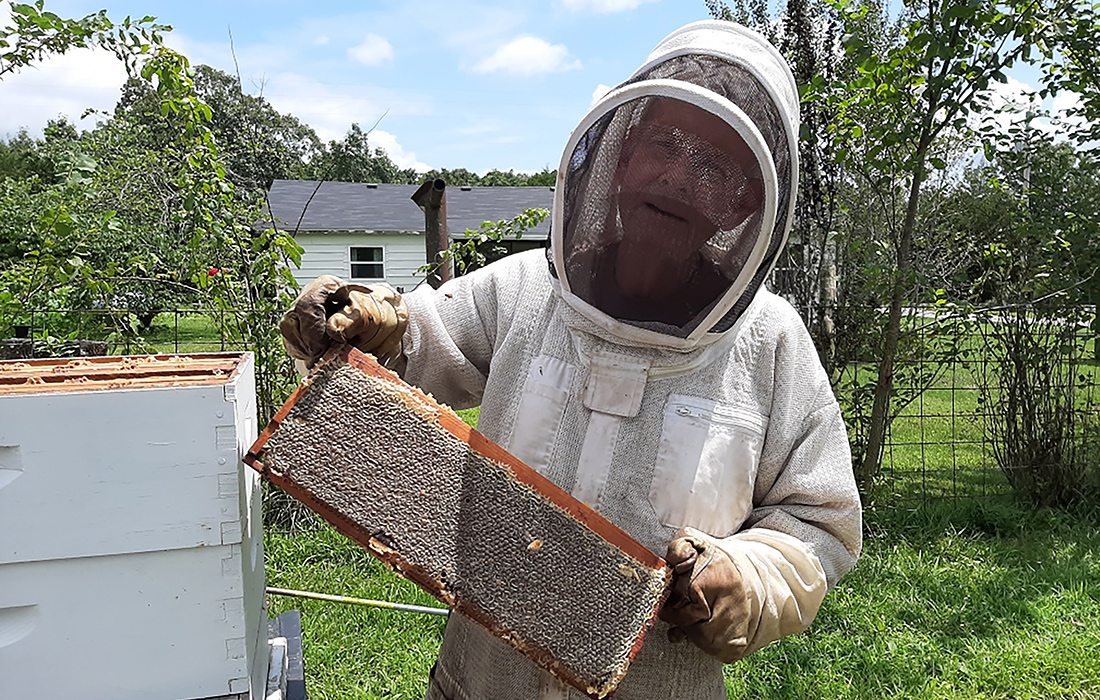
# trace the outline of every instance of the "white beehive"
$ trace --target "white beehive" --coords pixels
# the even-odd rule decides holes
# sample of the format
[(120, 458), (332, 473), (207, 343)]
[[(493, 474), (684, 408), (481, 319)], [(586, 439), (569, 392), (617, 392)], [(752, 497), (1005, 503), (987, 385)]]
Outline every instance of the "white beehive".
[(0, 698), (80, 698), (114, 700), (177, 700), (231, 696), (263, 698), (268, 668), (259, 479), (239, 460), (256, 435), (255, 379), (251, 353), (207, 355), (0, 362)]

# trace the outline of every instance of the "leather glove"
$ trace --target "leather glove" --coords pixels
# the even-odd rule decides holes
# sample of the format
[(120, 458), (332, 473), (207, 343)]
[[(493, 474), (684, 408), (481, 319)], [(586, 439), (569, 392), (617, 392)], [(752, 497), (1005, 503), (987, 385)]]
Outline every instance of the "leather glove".
[(328, 296), (325, 305), (328, 316), (326, 330), (328, 337), (334, 340), (351, 344), (360, 350), (375, 355), (382, 365), (390, 367), (402, 356), (402, 341), (408, 322), (407, 308), (399, 293), (387, 285), (366, 286), (355, 284), (345, 284)]
[(670, 594), (658, 616), (670, 625), (668, 634), (670, 641), (676, 642), (688, 639), (705, 652), (727, 663), (744, 657), (748, 644), (747, 638), (749, 609), (748, 598), (740, 573), (731, 559), (710, 537), (698, 531), (686, 528), (669, 544), (666, 559), (673, 572)]
[(331, 295), (345, 285), (344, 281), (332, 275), (324, 275), (315, 279), (302, 289), (293, 306), (283, 317), (280, 322), (280, 330), (286, 350), (291, 357), (303, 361), (310, 367), (332, 344), (326, 333), (326, 303)]

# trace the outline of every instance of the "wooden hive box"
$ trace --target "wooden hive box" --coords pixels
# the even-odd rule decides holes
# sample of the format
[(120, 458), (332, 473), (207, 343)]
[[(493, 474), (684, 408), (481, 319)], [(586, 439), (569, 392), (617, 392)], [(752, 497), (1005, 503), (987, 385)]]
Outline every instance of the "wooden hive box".
[(665, 596), (670, 572), (664, 562), (620, 529), (466, 425), (455, 414), (358, 351), (346, 346), (330, 351), (278, 413), (245, 459), (274, 483), (302, 501), (401, 574), (483, 626), (565, 682), (594, 697), (604, 697), (615, 689), (638, 650)]
[(0, 362), (0, 698), (109, 698), (113, 700), (175, 700), (212, 697), (263, 698), (266, 684), (267, 649), (259, 478), (239, 460), (256, 433), (254, 362), (250, 353)]

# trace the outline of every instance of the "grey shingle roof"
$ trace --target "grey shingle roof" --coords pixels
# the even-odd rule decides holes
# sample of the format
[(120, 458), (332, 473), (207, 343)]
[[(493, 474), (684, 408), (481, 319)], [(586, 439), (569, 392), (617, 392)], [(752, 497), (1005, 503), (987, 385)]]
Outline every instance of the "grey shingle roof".
[[(417, 189), (416, 185), (381, 184), (370, 186), (361, 183), (323, 182), (318, 189), (318, 181), (274, 180), (268, 196), (272, 212), (281, 229), (317, 232), (374, 231), (424, 233), (424, 213), (410, 198)], [(448, 230), (451, 237), (460, 236), (467, 228), (476, 229), (483, 221), (513, 218), (527, 208), (551, 208), (553, 193), (549, 187), (481, 187), (463, 188), (449, 185), (446, 190)], [(548, 234), (550, 221), (548, 217), (527, 235), (545, 238)]]

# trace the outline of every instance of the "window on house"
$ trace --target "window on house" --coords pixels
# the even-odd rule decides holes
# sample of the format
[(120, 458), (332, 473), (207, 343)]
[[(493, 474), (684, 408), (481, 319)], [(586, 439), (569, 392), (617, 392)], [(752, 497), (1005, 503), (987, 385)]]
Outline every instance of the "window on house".
[(350, 278), (355, 279), (385, 279), (383, 247), (377, 246), (355, 246), (350, 248)]

